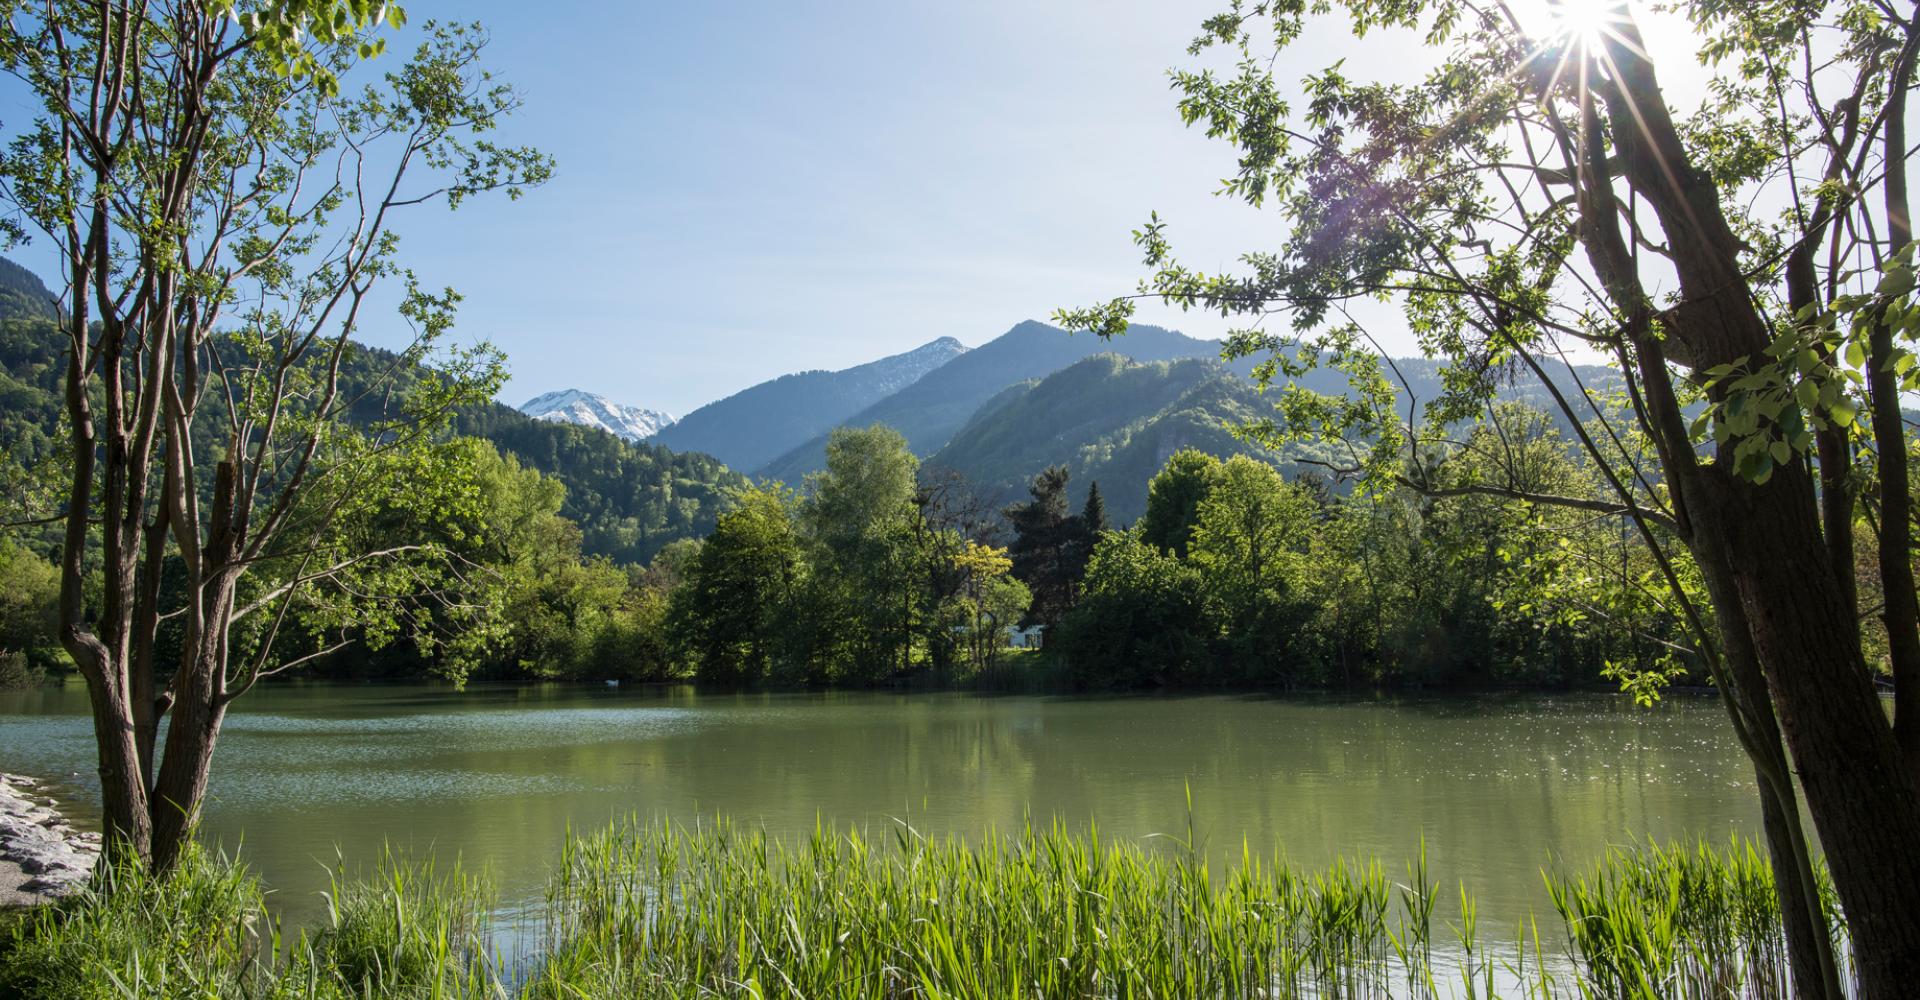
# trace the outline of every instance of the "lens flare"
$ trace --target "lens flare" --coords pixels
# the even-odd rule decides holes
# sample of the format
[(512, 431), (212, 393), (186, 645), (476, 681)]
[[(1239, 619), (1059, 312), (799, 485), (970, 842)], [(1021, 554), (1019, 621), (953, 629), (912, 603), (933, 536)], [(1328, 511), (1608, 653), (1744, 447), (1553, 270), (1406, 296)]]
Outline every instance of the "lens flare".
[(1557, 41), (1575, 44), (1584, 47), (1599, 44), (1606, 36), (1615, 32), (1623, 17), (1623, 0), (1545, 0), (1545, 11), (1550, 25), (1549, 34)]

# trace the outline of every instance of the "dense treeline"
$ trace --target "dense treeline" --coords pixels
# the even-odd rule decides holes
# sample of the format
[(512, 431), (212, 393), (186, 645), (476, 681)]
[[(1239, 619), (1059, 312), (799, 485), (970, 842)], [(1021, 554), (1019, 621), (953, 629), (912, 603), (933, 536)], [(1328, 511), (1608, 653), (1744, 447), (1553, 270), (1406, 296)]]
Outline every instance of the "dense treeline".
[(486, 439), (530, 468), (560, 481), (566, 487), (561, 512), (580, 527), (582, 551), (621, 563), (645, 563), (674, 540), (703, 536), (712, 529), (726, 493), (745, 485), (748, 480), (709, 455), (693, 452), (679, 453), (657, 445), (629, 441), (595, 429), (534, 419), (499, 404), (464, 412), (453, 423), (458, 433)]
[[(696, 679), (717, 683), (960, 682), (1006, 664), (1009, 629), (1021, 624), (1045, 628), (1046, 655), (1019, 659), (1046, 679), (1088, 688), (1580, 684), (1611, 677), (1660, 684), (1690, 667), (1670, 646), (1677, 634), (1640, 549), (1617, 519), (1533, 507), (1484, 488), (1572, 496), (1595, 493), (1594, 473), (1573, 458), (1555, 420), (1513, 403), (1455, 447), (1425, 459), (1397, 489), (1351, 492), (1255, 458), (1177, 451), (1148, 483), (1108, 483), (1122, 494), (1146, 494), (1144, 516), (1122, 531), (1109, 524), (1099, 484), (1079, 494), (1063, 466), (1034, 477), (1030, 499), (996, 511), (959, 475), (922, 470), (900, 435), (879, 427), (835, 433), (826, 470), (798, 487), (752, 486), (707, 456), (674, 452), (492, 406), (465, 409), (431, 453), (386, 457), (432, 470), (405, 493), (361, 497), (335, 527), (346, 548), (422, 547), (340, 586), (393, 595), (405, 613), (368, 616), (340, 589), (317, 588), (275, 642), (274, 657), (323, 676)], [(52, 637), (54, 539), (35, 516), (59, 480), (58, 349), (43, 316), (15, 314), (0, 325), (0, 425), (5, 431), (4, 489), (12, 523), (0, 555), (0, 674), (26, 680), (64, 662)], [(367, 381), (408, 359), (368, 349), (351, 357), (347, 381)], [(383, 401), (361, 401), (361, 422), (382, 420)]]
[[(332, 526), (343, 548), (422, 546), (315, 592), (295, 607), (271, 657), (321, 676), (688, 679), (717, 684), (1064, 683), (1087, 689), (1596, 684), (1608, 678), (1660, 684), (1688, 671), (1669, 612), (1651, 596), (1643, 551), (1615, 519), (1518, 503), (1502, 491), (1580, 495), (1591, 479), (1545, 414), (1514, 404), (1389, 492), (1345, 492), (1250, 457), (1177, 451), (1148, 485), (1145, 515), (1124, 529), (1110, 525), (1098, 482), (1077, 494), (1064, 466), (1035, 476), (1028, 500), (993, 511), (960, 479), (924, 473), (900, 435), (882, 426), (834, 433), (827, 467), (797, 490), (771, 483), (730, 489), (710, 532), (666, 544), (644, 564), (593, 553), (567, 509), (568, 485), (480, 438), (456, 437), (433, 445), (433, 455), (388, 457), (435, 470), (406, 491), (371, 495), (341, 509)], [(0, 547), (0, 635), (17, 673), (59, 661), (51, 639), (52, 568), (27, 546)], [(1025, 624), (1045, 632), (1040, 656), (1008, 649), (1011, 630)], [(376, 593), (406, 594), (403, 612), (370, 616), (355, 609)], [(590, 433), (562, 426), (552, 461), (568, 461), (564, 443)]]
[[(1535, 507), (1499, 494), (1519, 490), (1577, 495), (1590, 478), (1546, 414), (1511, 404), (1469, 438), (1386, 493), (1340, 492), (1308, 476), (1289, 481), (1274, 466), (1243, 455), (1223, 460), (1191, 449), (1176, 453), (1150, 483), (1145, 516), (1124, 531), (1109, 526), (1097, 482), (1073, 514), (1067, 469), (1055, 467), (1034, 478), (1028, 500), (966, 527), (913, 482), (913, 461), (898, 436), (880, 428), (835, 434), (828, 469), (800, 496), (776, 487), (747, 491), (675, 577), (663, 649), (694, 677), (715, 681), (872, 682), (984, 665), (955, 658), (954, 640), (997, 647), (1014, 617), (1046, 629), (1045, 655), (1032, 661), (1080, 688), (1545, 685), (1670, 682), (1693, 668), (1677, 650), (1677, 626), (1646, 584), (1653, 567), (1616, 519)], [(968, 607), (992, 617), (993, 632), (980, 631)], [(1005, 553), (989, 545), (1001, 532), (1010, 535)]]
[(989, 528), (960, 483), (921, 484), (917, 462), (900, 433), (884, 427), (836, 430), (829, 439), (826, 471), (809, 478), (804, 497), (776, 484), (743, 491), (709, 537), (669, 575), (678, 578), (668, 602), (665, 649), (699, 679), (727, 682), (865, 683), (902, 679), (919, 672), (946, 678), (993, 668), (1002, 657), (1003, 637), (1027, 608), (1030, 594), (1010, 573), (1014, 565), (1004, 550), (979, 541)]
[(1508, 483), (1516, 465), (1540, 490), (1570, 491), (1587, 476), (1543, 414), (1515, 406), (1432, 469), (1423, 487), (1341, 495), (1310, 477), (1288, 482), (1273, 467), (1239, 455), (1224, 461), (1194, 451), (1178, 452), (1151, 484), (1146, 515), (1130, 531), (1105, 533), (1092, 554), (1077, 603), (1048, 643), (1080, 684), (1095, 686), (1219, 686), (1273, 688), (1340, 685), (1561, 685), (1593, 683), (1612, 676), (1659, 683), (1687, 667), (1669, 652), (1676, 625), (1659, 606), (1645, 600), (1641, 577), (1650, 569), (1612, 520), (1575, 517), (1469, 491), (1485, 481)]
[[(1138, 524), (1114, 531), (1098, 483), (1079, 494), (1063, 466), (1034, 477), (1030, 499), (996, 511), (983, 499), (1005, 491), (921, 468), (900, 435), (879, 427), (835, 433), (826, 470), (795, 488), (750, 484), (706, 455), (682, 454), (490, 405), (464, 409), (451, 420), (454, 437), (380, 461), (418, 464), (409, 490), (359, 496), (333, 528), (342, 549), (418, 548), (301, 600), (271, 656), (320, 676), (696, 679), (718, 683), (960, 682), (1006, 664), (1009, 630), (1024, 623), (1047, 631), (1046, 656), (1020, 658), (1047, 679), (1090, 688), (1589, 683), (1609, 674), (1663, 681), (1675, 667), (1663, 610), (1632, 605), (1644, 568), (1612, 520), (1569, 521), (1493, 495), (1430, 496), (1478, 480), (1513, 484), (1513, 438), (1531, 442), (1522, 470), (1541, 490), (1579, 495), (1592, 487), (1547, 418), (1510, 406), (1498, 450), (1477, 438), (1421, 473), (1429, 489), (1348, 495), (1254, 457), (1177, 452), (1152, 481), (1108, 483), (1122, 495), (1148, 496)], [(7, 432), (2, 486), (11, 521), (0, 557), (0, 673), (17, 682), (64, 664), (53, 636), (56, 538), (41, 516), (60, 481), (59, 341), (27, 302), (45, 291), (24, 286), (0, 327), (0, 428)], [(349, 356), (344, 382), (370, 385), (417, 360), (367, 348)], [(370, 427), (389, 417), (390, 399), (369, 392), (355, 402), (355, 420)], [(358, 599), (390, 593), (397, 614), (368, 614)], [(282, 582), (266, 577), (250, 585), (263, 595)]]
[[(683, 454), (584, 428), (535, 420), (498, 404), (482, 404), (452, 414), (450, 439), (378, 458), (416, 467), (403, 492), (368, 491), (335, 526), (335, 542), (362, 545), (367, 552), (406, 549), (410, 557), (343, 583), (405, 612), (390, 616), (354, 609), (341, 588), (303, 599), (273, 651), (313, 673), (388, 676), (556, 676), (586, 672), (590, 663), (657, 662), (626, 651), (646, 646), (634, 624), (650, 613), (641, 567), (672, 542), (709, 533), (726, 495), (747, 481), (708, 455)], [(0, 302), (0, 560), (0, 684), (29, 682), (68, 662), (54, 636), (60, 492), (69, 473), (59, 387), (65, 363), (63, 337), (32, 304), (51, 297), (29, 272), (0, 271), (6, 295)], [(354, 423), (373, 432), (435, 390), (416, 357), (354, 345), (342, 366), (342, 394)], [(216, 405), (193, 425), (195, 449), (201, 455), (219, 455), (224, 418)], [(163, 599), (176, 608), (186, 598), (171, 570), (162, 583)], [(268, 574), (248, 585), (265, 595), (285, 581)]]

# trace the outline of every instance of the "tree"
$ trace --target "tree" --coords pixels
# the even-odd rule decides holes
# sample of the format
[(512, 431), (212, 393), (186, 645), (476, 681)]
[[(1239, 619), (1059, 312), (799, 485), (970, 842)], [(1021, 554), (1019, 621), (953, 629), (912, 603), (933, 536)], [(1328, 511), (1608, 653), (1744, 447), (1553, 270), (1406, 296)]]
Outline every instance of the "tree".
[(1010, 576), (1012, 562), (1005, 550), (968, 541), (951, 559), (962, 581), (958, 591), (965, 632), (965, 647), (970, 665), (976, 674), (997, 665), (1009, 629), (1015, 626), (1030, 602), (1030, 595), (1024, 585)]
[(1031, 500), (1007, 507), (1005, 515), (1016, 535), (1009, 548), (1013, 575), (1028, 587), (1033, 598), (1028, 617), (1049, 628), (1058, 623), (1072, 605), (1078, 580), (1073, 567), (1071, 551), (1077, 522), (1067, 514), (1067, 485), (1070, 474), (1064, 466), (1051, 466), (1036, 476), (1029, 487)]
[[(1017, 599), (1014, 617), (1025, 611), (1029, 598), (1022, 584), (1000, 575), (983, 594), (966, 556), (977, 548), (990, 547), (1003, 525), (999, 509), (980, 494), (962, 475), (951, 470), (922, 470), (915, 500), (916, 510), (914, 541), (921, 574), (921, 636), (930, 669), (938, 673), (949, 673), (963, 650), (963, 634), (977, 639), (978, 627), (989, 618), (998, 626), (1008, 603)], [(980, 614), (983, 599), (993, 606), (986, 618)]]
[(1063, 555), (1065, 573), (1076, 582), (1084, 578), (1094, 549), (1103, 533), (1111, 529), (1103, 498), (1097, 481), (1090, 483), (1087, 499), (1081, 513), (1065, 527), (1069, 535)]
[(1200, 504), (1191, 543), (1191, 562), (1200, 571), (1217, 609), (1218, 633), (1224, 636), (1240, 682), (1260, 675), (1262, 664), (1276, 662), (1289, 668), (1297, 666), (1296, 641), (1313, 612), (1302, 596), (1305, 551), (1310, 537), (1314, 505), (1306, 491), (1287, 484), (1274, 467), (1245, 456), (1234, 456), (1222, 464), (1212, 487)]
[(1130, 688), (1203, 683), (1211, 667), (1213, 630), (1206, 611), (1204, 582), (1198, 570), (1155, 545), (1144, 542), (1138, 529), (1104, 534), (1091, 559), (1082, 600), (1048, 638), (1048, 650), (1063, 658), (1077, 683), (1092, 688)]
[[(1281, 373), (1333, 362), (1354, 372), (1360, 392), (1340, 406), (1289, 389), (1279, 424), (1317, 425), (1336, 436), (1364, 425), (1374, 471), (1396, 464), (1403, 444), (1418, 449), (1418, 430), (1392, 414), (1390, 382), (1369, 325), (1344, 307), (1360, 297), (1393, 297), (1429, 353), (1451, 358), (1441, 417), (1471, 417), (1506, 371), (1544, 372), (1573, 345), (1613, 358), (1635, 434), (1575, 426), (1608, 494), (1531, 499), (1609, 509), (1630, 519), (1682, 611), (1758, 772), (1800, 995), (1835, 996), (1839, 988), (1807, 877), (1786, 753), (1800, 782), (1850, 928), (1865, 996), (1902, 996), (1920, 969), (1920, 753), (1920, 657), (1911, 562), (1911, 534), (1899, 397), (1914, 383), (1907, 108), (1920, 37), (1912, 4), (1694, 1), (1679, 4), (1719, 77), (1694, 114), (1675, 115), (1629, 3), (1548, 5), (1546, 20), (1527, 24), (1509, 7), (1452, 0), (1344, 0), (1355, 30), (1418, 30), (1442, 62), (1418, 84), (1356, 80), (1339, 64), (1309, 77), (1297, 102), (1270, 69), (1274, 54), (1323, 28), (1299, 3), (1242, 5), (1206, 22), (1193, 52), (1223, 45), (1241, 59), (1234, 73), (1179, 72), (1180, 114), (1239, 147), (1240, 169), (1225, 190), (1282, 215), (1281, 246), (1249, 256), (1250, 273), (1212, 276), (1178, 265), (1158, 218), (1139, 233), (1153, 274), (1142, 291), (1182, 304), (1264, 316), (1284, 308), (1293, 329), (1237, 332), (1232, 350), (1268, 353)], [(1890, 514), (1878, 522), (1895, 705), (1890, 722), (1863, 662), (1851, 575), (1857, 456), (1870, 456), (1880, 473), (1868, 497)], [(1067, 326), (1120, 331), (1129, 302), (1069, 314)], [(1670, 549), (1689, 554), (1707, 601), (1690, 598)], [(1555, 387), (1561, 410), (1574, 421), (1580, 409)]]
[(1193, 449), (1183, 449), (1174, 453), (1160, 472), (1150, 482), (1146, 509), (1139, 522), (1142, 540), (1182, 558), (1186, 556), (1193, 530), (1197, 524), (1200, 503), (1211, 488), (1219, 470), (1220, 460), (1215, 456)]
[[(71, 463), (60, 566), (59, 639), (86, 679), (94, 715), (105, 827), (114, 846), (171, 866), (196, 818), (226, 708), (260, 678), (298, 663), (267, 661), (289, 606), (310, 583), (394, 553), (376, 550), (322, 562), (328, 511), (305, 501), (322, 488), (340, 504), (378, 485), (365, 477), (396, 465), (369, 459), (425, 441), (455, 408), (489, 396), (499, 374), (489, 351), (437, 353), (458, 296), (427, 291), (398, 264), (395, 220), (407, 207), (503, 189), (512, 196), (550, 174), (546, 157), (482, 139), (518, 102), (477, 68), (486, 36), (476, 28), (430, 25), (415, 56), (349, 98), (340, 83), (382, 47), (379, 22), (399, 23), (399, 8), (318, 0), (275, 2), (15, 5), (0, 31), (0, 63), (38, 98), (40, 112), (0, 160), (0, 185), (19, 218), (49, 240), (62, 260), (61, 325), (66, 337), (65, 407)], [(401, 311), (418, 338), (364, 394), (343, 393), (340, 375), (374, 287), (393, 278), (405, 282)], [(161, 575), (170, 558), (179, 561), (185, 606), (161, 608)], [(182, 652), (176, 664), (155, 659), (162, 619), (178, 621)], [(252, 655), (237, 656), (230, 637), (255, 614), (263, 626)], [(261, 599), (240, 601), (252, 578), (278, 580)], [(100, 579), (99, 603), (89, 607), (88, 581)], [(349, 422), (356, 406), (376, 419)], [(155, 746), (167, 718), (164, 753)]]
[(919, 556), (923, 541), (917, 479), (918, 463), (901, 434), (881, 424), (862, 429), (840, 428), (829, 434), (826, 469), (809, 480), (812, 493), (802, 514), (812, 539), (819, 547), (814, 585), (822, 600), (839, 609), (830, 619), (845, 626), (820, 637), (820, 645), (838, 674), (872, 680), (891, 673), (903, 674), (911, 668), (915, 636), (926, 609)]
[(731, 682), (763, 680), (786, 656), (789, 621), (806, 569), (796, 522), (796, 499), (782, 487), (752, 487), (738, 494), (731, 509), (719, 516), (714, 532), (701, 544), (684, 571), (684, 583), (672, 593), (668, 627), (673, 643), (704, 679)]
[(11, 675), (23, 681), (39, 677), (51, 650), (57, 649), (55, 626), (57, 621), (58, 572), (53, 564), (5, 538), (0, 537), (0, 685)]
[(1088, 532), (1095, 536), (1112, 528), (1107, 514), (1104, 500), (1101, 495), (1098, 482), (1090, 482), (1088, 497), (1081, 514), (1081, 518)]
[(1245, 456), (1234, 456), (1221, 465), (1216, 481), (1200, 503), (1192, 540), (1192, 558), (1247, 587), (1267, 586), (1281, 581), (1298, 566), (1282, 565), (1302, 549), (1310, 532), (1313, 504), (1306, 492), (1288, 484), (1274, 467)]

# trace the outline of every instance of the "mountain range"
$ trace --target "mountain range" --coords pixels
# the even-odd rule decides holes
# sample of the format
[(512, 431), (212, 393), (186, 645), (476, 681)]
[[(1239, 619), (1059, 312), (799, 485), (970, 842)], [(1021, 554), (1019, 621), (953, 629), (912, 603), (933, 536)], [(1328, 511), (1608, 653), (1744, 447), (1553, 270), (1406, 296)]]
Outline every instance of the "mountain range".
[(632, 442), (652, 436), (675, 422), (675, 418), (667, 413), (613, 402), (604, 396), (573, 389), (545, 393), (517, 407), (521, 412), (538, 419), (601, 429)]
[[(851, 427), (884, 423), (903, 434), (914, 452), (924, 458), (938, 451), (991, 399), (1017, 382), (1044, 378), (1090, 356), (1119, 350), (1138, 362), (1192, 358), (1218, 358), (1221, 345), (1149, 325), (1132, 326), (1123, 342), (1110, 343), (1090, 334), (1073, 335), (1060, 328), (1027, 320), (988, 342), (956, 358), (903, 389), (876, 402), (841, 422)], [(755, 476), (797, 483), (824, 466), (826, 437), (824, 430), (752, 472)]]
[[(1124, 337), (1110, 341), (1027, 320), (973, 349), (947, 337), (903, 354), (837, 372), (809, 371), (764, 382), (706, 406), (648, 439), (673, 449), (704, 450), (756, 478), (797, 485), (824, 466), (826, 438), (834, 427), (886, 425), (901, 433), (929, 470), (959, 473), (983, 499), (998, 503), (1017, 500), (1032, 477), (1050, 465), (1067, 464), (1080, 491), (1088, 481), (1099, 481), (1111, 514), (1122, 524), (1143, 512), (1147, 482), (1173, 452), (1191, 446), (1219, 455), (1248, 454), (1299, 472), (1302, 460), (1328, 461), (1322, 447), (1295, 444), (1283, 455), (1235, 436), (1234, 429), (1272, 413), (1271, 398), (1263, 398), (1250, 379), (1254, 360), (1220, 361), (1220, 344), (1151, 325), (1134, 325)], [(1416, 401), (1429, 403), (1443, 393), (1437, 361), (1399, 358), (1394, 369)], [(1529, 375), (1511, 378), (1499, 396), (1555, 412), (1547, 387)], [(1348, 390), (1345, 374), (1323, 367), (1301, 377), (1304, 388), (1337, 396)], [(1605, 369), (1580, 368), (1577, 377), (1602, 390), (1618, 381)], [(1574, 375), (1557, 373), (1553, 381), (1575, 399)]]
[(911, 386), (931, 372), (942, 368), (969, 352), (967, 347), (954, 338), (944, 337), (899, 354), (838, 371), (813, 370), (783, 376), (756, 385), (699, 408), (654, 435), (653, 442), (678, 451), (698, 451), (711, 454), (737, 470), (753, 470), (816, 436), (821, 436), (868, 407)]

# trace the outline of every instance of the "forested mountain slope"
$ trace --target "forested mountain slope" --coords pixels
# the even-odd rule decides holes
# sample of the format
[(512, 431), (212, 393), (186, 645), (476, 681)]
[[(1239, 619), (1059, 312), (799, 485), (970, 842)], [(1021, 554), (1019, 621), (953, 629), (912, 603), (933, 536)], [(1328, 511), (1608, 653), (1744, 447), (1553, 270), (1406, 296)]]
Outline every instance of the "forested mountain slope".
[(709, 454), (679, 453), (653, 443), (627, 441), (603, 430), (535, 419), (504, 405), (494, 404), (462, 414), (455, 424), (458, 432), (484, 438), (528, 466), (565, 484), (566, 494), (561, 513), (581, 526), (583, 551), (588, 555), (606, 555), (620, 563), (645, 564), (662, 547), (675, 539), (704, 536), (711, 530), (728, 490), (746, 485), (746, 479)]
[[(1123, 342), (1109, 343), (1089, 334), (1072, 335), (1063, 329), (1027, 320), (991, 341), (956, 358), (902, 390), (841, 421), (846, 426), (888, 425), (906, 437), (913, 452), (924, 457), (938, 451), (986, 402), (1013, 383), (1045, 377), (1093, 355), (1118, 351), (1136, 360), (1149, 361), (1189, 358), (1218, 358), (1220, 345), (1149, 325), (1134, 325)], [(826, 436), (823, 432), (757, 470), (757, 475), (796, 484), (824, 464)]]
[(1223, 457), (1242, 453), (1285, 466), (1289, 457), (1235, 437), (1231, 428), (1259, 418), (1271, 408), (1247, 379), (1216, 361), (1193, 359), (1139, 363), (1112, 353), (1087, 358), (1043, 379), (1018, 383), (991, 399), (927, 464), (930, 469), (958, 471), (984, 497), (1001, 504), (1018, 498), (1032, 477), (1052, 464), (1070, 468), (1077, 496), (1091, 480), (1099, 482), (1110, 516), (1120, 525), (1136, 519), (1144, 509), (1148, 482), (1176, 450), (1192, 447)]
[[(538, 420), (499, 403), (491, 403), (459, 415), (454, 431), (485, 438), (526, 465), (560, 481), (567, 488), (562, 514), (580, 525), (586, 555), (606, 555), (618, 562), (643, 563), (668, 542), (710, 532), (726, 490), (747, 482), (711, 455), (678, 453), (651, 443), (625, 441), (605, 431)], [(30, 471), (55, 458), (62, 447), (60, 386), (65, 364), (64, 339), (52, 323), (52, 297), (31, 273), (10, 264), (0, 270), (0, 486), (9, 505), (19, 507), (36, 485)], [(394, 354), (363, 346), (350, 359), (343, 377), (349, 388), (368, 373), (392, 365)]]
[(56, 299), (41, 280), (29, 270), (5, 258), (0, 258), (0, 317), (53, 319), (56, 314)]

